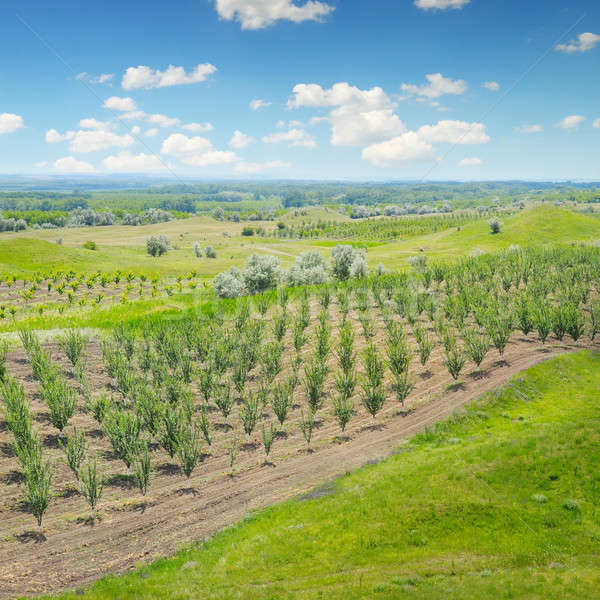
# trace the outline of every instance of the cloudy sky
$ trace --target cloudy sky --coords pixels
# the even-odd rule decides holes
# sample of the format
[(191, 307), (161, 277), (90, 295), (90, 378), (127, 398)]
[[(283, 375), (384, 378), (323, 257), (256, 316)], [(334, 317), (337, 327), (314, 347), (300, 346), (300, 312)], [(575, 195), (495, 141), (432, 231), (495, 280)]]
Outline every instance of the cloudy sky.
[(253, 0), (124, 0), (103, 2), (4, 0), (0, 9), (0, 173), (146, 173), (204, 178), (427, 179), (600, 179), (600, 3), (596, 0)]

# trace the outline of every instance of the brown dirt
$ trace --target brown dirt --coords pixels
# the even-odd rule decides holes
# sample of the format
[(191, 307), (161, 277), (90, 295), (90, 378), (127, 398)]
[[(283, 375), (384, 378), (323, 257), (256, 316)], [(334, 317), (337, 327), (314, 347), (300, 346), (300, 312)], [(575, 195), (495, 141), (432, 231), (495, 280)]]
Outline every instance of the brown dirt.
[[(212, 412), (216, 436), (209, 455), (193, 474), (191, 491), (178, 467), (170, 467), (168, 458), (162, 449), (153, 450), (153, 461), (157, 468), (150, 490), (146, 509), (142, 511), (140, 494), (130, 481), (114, 476), (125, 472), (124, 465), (111, 456), (108, 441), (99, 433), (93, 420), (83, 409), (83, 399), (73, 423), (88, 433), (91, 450), (98, 455), (109, 479), (95, 524), (89, 521), (87, 505), (77, 490), (73, 476), (61, 459), (53, 429), (48, 423), (47, 410), (41, 401), (25, 355), (22, 351), (11, 353), (7, 371), (21, 379), (32, 397), (37, 426), (45, 437), (46, 454), (56, 459), (56, 470), (53, 488), (59, 496), (53, 500), (44, 522), (44, 537), (36, 536), (34, 519), (22, 509), (18, 466), (10, 448), (10, 437), (4, 422), (0, 420), (0, 598), (55, 592), (85, 585), (108, 573), (121, 573), (138, 565), (172, 553), (187, 542), (206, 538), (252, 511), (305, 493), (324, 482), (367, 463), (386, 457), (412, 435), (443, 418), (481, 394), (506, 382), (512, 375), (558, 354), (583, 348), (569, 343), (548, 344), (542, 349), (530, 333), (530, 340), (515, 334), (506, 349), (504, 362), (499, 362), (497, 352), (491, 349), (479, 374), (466, 373), (460, 386), (450, 388), (451, 379), (444, 367), (439, 347), (432, 354), (427, 373), (423, 374), (419, 365), (413, 365), (416, 386), (410, 397), (408, 415), (400, 414), (398, 405), (390, 396), (373, 427), (370, 417), (356, 400), (357, 412), (348, 426), (345, 439), (341, 440), (328, 403), (319, 415), (311, 452), (307, 452), (298, 424), (300, 408), (296, 407), (287, 426), (288, 436), (275, 441), (269, 464), (265, 463), (259, 424), (253, 435), (252, 445), (242, 447), (235, 465), (236, 475), (230, 478), (227, 450), (231, 434), (226, 431), (220, 413)], [(98, 343), (90, 346), (90, 368), (96, 390), (109, 383), (100, 361)], [(53, 358), (68, 372), (66, 361), (57, 348), (52, 347)], [(364, 344), (357, 324), (357, 347)], [(304, 393), (297, 389), (296, 397), (299, 404)]]

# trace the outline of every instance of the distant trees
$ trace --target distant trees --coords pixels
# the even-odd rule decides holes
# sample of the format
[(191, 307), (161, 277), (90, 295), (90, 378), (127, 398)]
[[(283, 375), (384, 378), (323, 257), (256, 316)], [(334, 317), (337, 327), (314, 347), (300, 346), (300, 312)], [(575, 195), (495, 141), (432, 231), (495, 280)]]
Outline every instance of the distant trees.
[(494, 216), (493, 218), (488, 221), (490, 228), (492, 234), (498, 234), (501, 230), (503, 224), (497, 216)]

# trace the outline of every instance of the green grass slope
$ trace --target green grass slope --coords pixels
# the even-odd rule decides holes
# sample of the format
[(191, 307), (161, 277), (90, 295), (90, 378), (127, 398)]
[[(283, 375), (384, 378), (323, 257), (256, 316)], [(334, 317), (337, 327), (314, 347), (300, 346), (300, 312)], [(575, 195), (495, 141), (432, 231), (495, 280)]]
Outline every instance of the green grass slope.
[(389, 267), (403, 264), (407, 257), (414, 255), (422, 249), (430, 258), (448, 258), (467, 255), (478, 250), (489, 252), (508, 248), (512, 244), (527, 246), (546, 244), (556, 245), (577, 242), (594, 242), (600, 239), (600, 224), (597, 218), (550, 205), (545, 205), (519, 212), (502, 219), (504, 224), (499, 234), (491, 234), (488, 222), (482, 221), (468, 224), (460, 228), (454, 228), (437, 233), (392, 243), (369, 251), (370, 261), (374, 264), (380, 260)]
[(496, 392), (483, 397), (459, 416), (414, 439), (386, 461), (345, 476), (323, 490), (323, 497), (306, 501), (291, 501), (264, 511), (223, 532), (205, 544), (122, 577), (106, 577), (78, 596), (90, 599), (304, 599), (479, 599), (483, 598), (572, 599), (600, 597), (599, 543), (600, 539), (600, 356), (587, 352), (563, 356), (531, 368)]

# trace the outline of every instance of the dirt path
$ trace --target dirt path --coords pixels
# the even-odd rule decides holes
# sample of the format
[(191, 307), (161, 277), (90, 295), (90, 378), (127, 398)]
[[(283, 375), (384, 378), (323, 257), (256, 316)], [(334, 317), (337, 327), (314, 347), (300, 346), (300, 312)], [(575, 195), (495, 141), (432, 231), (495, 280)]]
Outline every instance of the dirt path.
[(271, 248), (259, 246), (256, 246), (255, 249), (260, 251), (274, 254), (293, 258), (297, 258), (297, 255), (296, 255), (279, 250), (278, 250)]
[[(49, 593), (85, 585), (108, 573), (121, 573), (142, 562), (147, 562), (174, 552), (184, 543), (209, 537), (222, 528), (238, 520), (248, 512), (300, 495), (330, 479), (370, 462), (387, 456), (413, 434), (443, 418), (481, 394), (502, 384), (512, 375), (558, 354), (582, 348), (563, 344), (540, 349), (532, 340), (515, 339), (507, 348), (504, 363), (498, 365), (496, 352), (489, 353), (481, 376), (466, 375), (461, 388), (448, 392), (449, 377), (438, 356), (427, 375), (416, 374), (417, 385), (412, 396), (413, 411), (405, 416), (398, 415), (398, 407), (391, 399), (377, 418), (378, 427), (371, 427), (371, 418), (361, 408), (349, 427), (348, 440), (340, 443), (333, 419), (325, 414), (315, 434), (314, 451), (307, 454), (297, 423), (299, 409), (295, 410), (287, 438), (276, 440), (271, 465), (264, 465), (262, 449), (256, 444), (244, 448), (236, 465), (237, 475), (230, 479), (224, 438), (214, 443), (210, 455), (194, 473), (192, 490), (186, 489), (185, 480), (178, 469), (161, 463), (151, 488), (148, 508), (142, 513), (139, 495), (123, 478), (111, 478), (100, 507), (101, 518), (93, 525), (87, 520), (87, 507), (73, 485), (73, 477), (63, 465), (57, 473), (56, 486), (63, 496), (53, 501), (44, 526), (46, 539), (40, 542), (33, 532), (33, 518), (19, 509), (19, 484), (15, 459), (11, 456), (8, 432), (0, 422), (0, 599), (29, 594)], [(98, 452), (106, 451), (105, 441), (98, 437), (88, 415), (80, 413), (76, 420), (96, 442)], [(28, 366), (22, 354), (17, 354), (8, 369), (27, 377)], [(44, 418), (42, 404), (33, 404), (40, 421)], [(113, 473), (123, 473), (122, 465), (114, 461)]]

